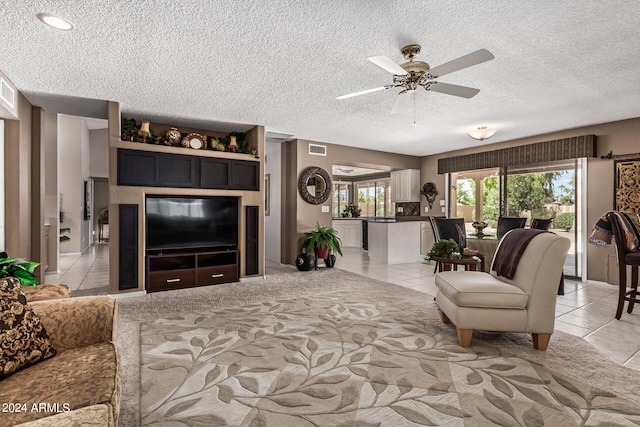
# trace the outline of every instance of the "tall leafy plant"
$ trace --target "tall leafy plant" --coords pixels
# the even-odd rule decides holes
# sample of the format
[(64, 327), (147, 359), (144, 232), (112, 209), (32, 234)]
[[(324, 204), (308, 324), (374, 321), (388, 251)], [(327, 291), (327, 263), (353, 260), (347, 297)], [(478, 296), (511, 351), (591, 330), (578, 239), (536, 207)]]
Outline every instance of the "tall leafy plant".
[(22, 283), (20, 284), (36, 285), (37, 281), (33, 273), (40, 264), (35, 262), (20, 258), (9, 258), (6, 252), (2, 252), (0, 255), (0, 278), (14, 276)]
[(325, 227), (317, 223), (315, 229), (309, 232), (304, 233), (304, 236), (302, 242), (302, 248), (305, 249), (308, 254), (312, 254), (317, 249), (324, 247), (328, 247), (330, 252), (336, 253), (342, 256), (341, 245), (341, 241), (336, 230), (331, 227)]

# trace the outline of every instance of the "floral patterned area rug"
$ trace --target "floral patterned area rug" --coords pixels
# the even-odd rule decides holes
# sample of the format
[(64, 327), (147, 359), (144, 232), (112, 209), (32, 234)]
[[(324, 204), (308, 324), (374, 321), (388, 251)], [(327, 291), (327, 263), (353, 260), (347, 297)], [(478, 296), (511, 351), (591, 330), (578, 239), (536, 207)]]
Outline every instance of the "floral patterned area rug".
[[(455, 426), (504, 426), (639, 425), (640, 411), (637, 405), (602, 389), (595, 388), (539, 363), (520, 357), (501, 354), (487, 344), (464, 349), (457, 345), (455, 332), (452, 328), (394, 302), (351, 292), (334, 291), (320, 294), (246, 305), (239, 307), (181, 314), (140, 323), (141, 369), (141, 424), (146, 426), (378, 426), (442, 425)], [(475, 340), (491, 342), (491, 334), (486, 333)]]

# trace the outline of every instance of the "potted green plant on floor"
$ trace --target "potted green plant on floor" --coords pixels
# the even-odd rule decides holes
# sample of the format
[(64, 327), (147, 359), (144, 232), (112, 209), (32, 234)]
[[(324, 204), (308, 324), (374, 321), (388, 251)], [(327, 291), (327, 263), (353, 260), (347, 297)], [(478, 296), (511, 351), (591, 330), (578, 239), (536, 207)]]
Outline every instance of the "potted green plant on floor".
[(35, 262), (20, 258), (9, 258), (6, 252), (0, 252), (0, 278), (15, 276), (23, 285), (37, 285), (37, 281), (33, 273), (40, 264)]
[(304, 235), (301, 246), (309, 254), (315, 253), (317, 259), (318, 258), (325, 259), (325, 264), (329, 258), (329, 266), (333, 266), (330, 255), (332, 253), (342, 255), (341, 246), (341, 241), (336, 230), (331, 227), (325, 227), (317, 223), (314, 230), (304, 233)]

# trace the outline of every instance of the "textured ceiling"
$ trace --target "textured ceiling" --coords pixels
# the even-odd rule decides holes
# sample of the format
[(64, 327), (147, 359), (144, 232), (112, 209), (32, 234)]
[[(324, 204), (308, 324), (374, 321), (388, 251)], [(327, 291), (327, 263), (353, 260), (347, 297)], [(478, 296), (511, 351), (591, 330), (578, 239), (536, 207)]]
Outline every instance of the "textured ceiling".
[[(338, 0), (201, 1), (119, 0), (84, 1), (0, 0), (0, 68), (30, 101), (48, 111), (99, 117), (107, 100), (119, 101), (125, 116), (185, 125), (219, 127), (216, 123), (238, 123), (220, 130), (244, 129), (243, 124), (262, 124), (268, 131), (289, 134), (305, 139), (414, 155), (427, 155), (480, 144), (466, 136), (469, 130), (484, 125), (500, 129), (485, 145), (544, 133), (640, 116), (640, 8), (637, 1), (548, 0), (528, 1), (415, 0), (377, 1)], [(391, 83), (391, 75), (366, 60), (369, 56), (384, 55), (401, 64), (400, 47), (414, 42), (423, 45), (418, 59), (435, 66), (484, 47), (494, 53), (494, 60), (441, 77), (440, 81), (478, 88), (482, 91), (471, 100), (422, 90), (415, 97), (415, 127), (412, 115), (389, 115), (397, 90), (388, 90), (337, 101), (336, 96)], [(35, 18), (40, 11), (65, 16), (76, 28), (67, 33), (47, 27)]]

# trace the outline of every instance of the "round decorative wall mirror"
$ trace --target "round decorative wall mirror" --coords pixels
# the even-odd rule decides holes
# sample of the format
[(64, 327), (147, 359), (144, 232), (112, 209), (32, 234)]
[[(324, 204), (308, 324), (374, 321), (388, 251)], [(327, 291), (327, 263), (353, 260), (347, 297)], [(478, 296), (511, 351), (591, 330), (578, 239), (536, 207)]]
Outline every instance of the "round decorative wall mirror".
[(332, 189), (331, 179), (328, 173), (323, 169), (319, 167), (309, 167), (303, 171), (299, 178), (298, 187), (300, 195), (307, 203), (314, 204), (320, 204), (325, 202), (330, 196)]

